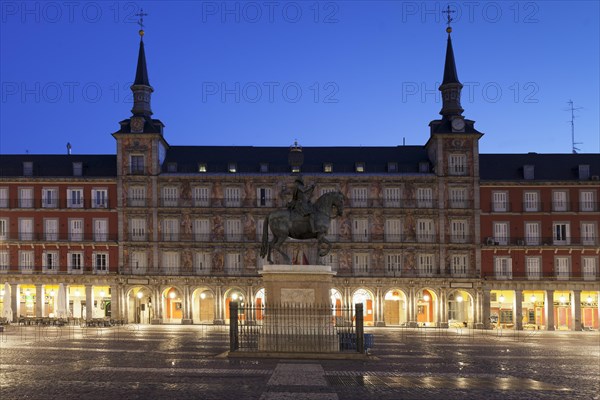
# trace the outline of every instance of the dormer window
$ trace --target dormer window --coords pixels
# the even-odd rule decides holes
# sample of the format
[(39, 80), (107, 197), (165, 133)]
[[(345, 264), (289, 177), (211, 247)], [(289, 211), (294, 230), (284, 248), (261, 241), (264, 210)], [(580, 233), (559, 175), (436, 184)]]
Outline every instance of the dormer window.
[(292, 166), (292, 173), (299, 173), (300, 171), (300, 166)]
[(262, 173), (266, 173), (269, 172), (269, 167), (268, 163), (260, 163), (259, 167), (259, 171)]
[(331, 163), (325, 163), (323, 166), (323, 172), (328, 173), (332, 173), (333, 171), (333, 164)]
[(365, 163), (363, 162), (357, 162), (355, 165), (355, 172), (360, 173), (366, 172), (365, 171)]
[(73, 162), (73, 176), (82, 176), (82, 162)]
[(167, 172), (173, 172), (171, 173), (177, 172), (177, 163), (173, 162), (167, 164)]
[(229, 163), (228, 166), (228, 171), (231, 173), (236, 173), (237, 171), (237, 164), (235, 163)]
[(524, 165), (523, 168), (523, 175), (524, 179), (529, 180), (535, 179), (534, 178), (534, 165)]
[(387, 167), (388, 172), (392, 173), (397, 172), (398, 172), (398, 164), (395, 162), (388, 162)]
[(33, 174), (33, 162), (23, 162), (23, 175), (26, 176), (32, 176)]
[(204, 173), (207, 172), (207, 164), (203, 163), (199, 163), (198, 166), (198, 172)]
[(579, 165), (579, 179), (582, 180), (586, 180), (590, 179), (590, 167), (589, 165), (585, 165), (581, 164), (583, 165)]
[(430, 173), (429, 162), (420, 162), (419, 165), (419, 172), (422, 173)]

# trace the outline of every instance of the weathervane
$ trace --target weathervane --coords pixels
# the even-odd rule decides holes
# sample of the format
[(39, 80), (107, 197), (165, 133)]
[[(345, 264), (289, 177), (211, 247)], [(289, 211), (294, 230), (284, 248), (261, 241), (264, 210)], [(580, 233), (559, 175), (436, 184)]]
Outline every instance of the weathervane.
[(144, 33), (143, 27), (144, 29), (144, 23), (143, 18), (149, 14), (145, 13), (144, 14), (143, 8), (141, 8), (139, 13), (138, 13), (134, 15), (139, 17), (139, 19), (137, 22), (137, 23), (140, 27), (139, 33), (140, 37), (143, 37)]
[(451, 10), (450, 7), (449, 3), (447, 6), (447, 9), (441, 12), (447, 14), (447, 30), (446, 28), (447, 33), (451, 33), (452, 31), (452, 29), (450, 25), (453, 20), (454, 20), (451, 16), (451, 14), (456, 12), (455, 10)]

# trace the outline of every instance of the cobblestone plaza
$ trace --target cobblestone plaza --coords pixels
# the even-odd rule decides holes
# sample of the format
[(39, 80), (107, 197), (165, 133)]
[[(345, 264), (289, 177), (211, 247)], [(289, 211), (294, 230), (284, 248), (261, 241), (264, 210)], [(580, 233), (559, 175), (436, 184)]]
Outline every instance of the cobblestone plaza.
[(375, 335), (375, 345), (367, 361), (326, 360), (229, 359), (225, 356), (228, 348), (228, 330), (221, 326), (171, 326), (128, 325), (108, 328), (52, 327), (45, 328), (9, 326), (0, 338), (0, 396), (3, 400), (16, 399), (116, 398), (131, 399), (333, 399), (483, 399), (600, 399), (600, 335), (596, 332), (554, 332), (498, 330), (372, 328), (367, 331)]

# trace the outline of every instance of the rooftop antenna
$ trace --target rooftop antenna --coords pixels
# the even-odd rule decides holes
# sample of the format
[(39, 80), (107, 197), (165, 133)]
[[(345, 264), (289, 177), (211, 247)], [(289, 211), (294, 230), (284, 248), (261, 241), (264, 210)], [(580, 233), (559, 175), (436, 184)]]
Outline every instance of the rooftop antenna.
[(577, 154), (577, 153), (580, 149), (575, 146), (579, 144), (584, 144), (581, 142), (575, 142), (575, 135), (574, 120), (575, 118), (574, 111), (582, 109), (582, 107), (578, 107), (576, 108), (575, 109), (573, 101), (571, 99), (566, 103), (570, 106), (564, 111), (570, 111), (571, 113), (571, 120), (569, 121), (571, 125), (571, 130), (572, 148), (572, 152), (573, 154)]
[(70, 155), (71, 155), (71, 151), (72, 147), (69, 141), (66, 145), (67, 150), (67, 154)]

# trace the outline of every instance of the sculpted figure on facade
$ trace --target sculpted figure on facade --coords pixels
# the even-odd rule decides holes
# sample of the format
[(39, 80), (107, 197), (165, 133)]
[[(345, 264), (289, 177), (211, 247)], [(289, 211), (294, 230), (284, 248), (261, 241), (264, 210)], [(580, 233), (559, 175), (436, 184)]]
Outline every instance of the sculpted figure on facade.
[(382, 238), (384, 234), (384, 220), (382, 215), (381, 212), (377, 211), (373, 213), (373, 220), (372, 233), (375, 238)]
[(213, 230), (214, 235), (217, 240), (222, 240), (224, 237), (224, 229), (223, 220), (221, 216), (219, 215), (215, 215), (212, 222)]
[(212, 266), (214, 271), (223, 271), (224, 267), (224, 257), (222, 251), (219, 249), (215, 249), (213, 253)]
[(339, 222), (339, 234), (341, 239), (346, 241), (350, 241), (352, 233), (352, 229), (350, 221), (348, 217), (341, 217), (340, 221)]
[(255, 239), (256, 231), (256, 225), (255, 220), (251, 213), (248, 213), (244, 214), (244, 221), (243, 219), (244, 224), (243, 228), (245, 237), (249, 240), (253, 240)]

